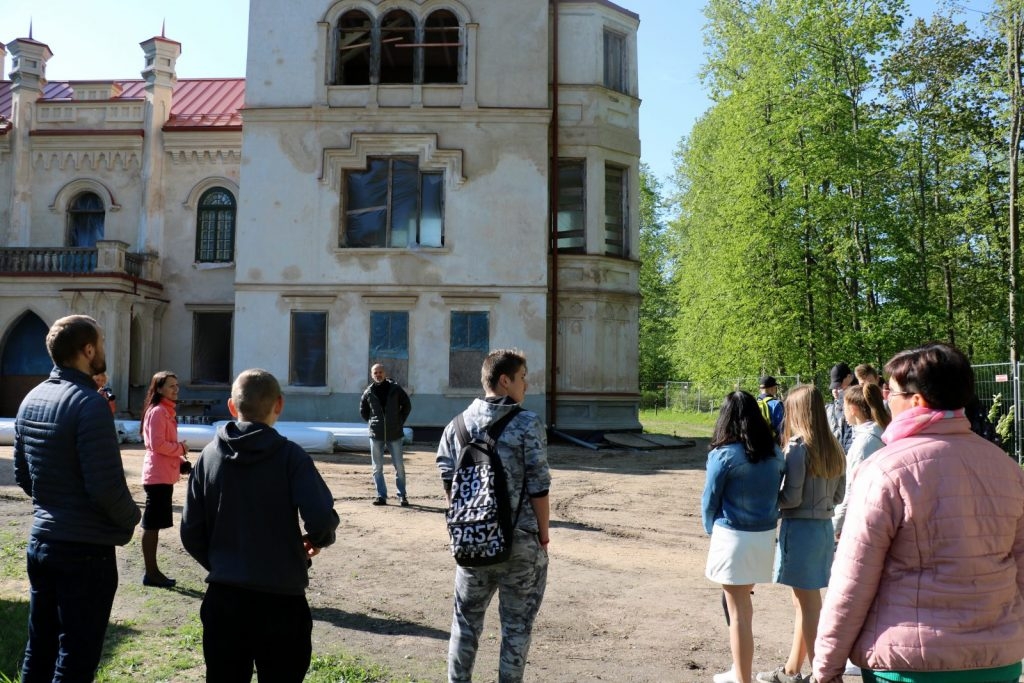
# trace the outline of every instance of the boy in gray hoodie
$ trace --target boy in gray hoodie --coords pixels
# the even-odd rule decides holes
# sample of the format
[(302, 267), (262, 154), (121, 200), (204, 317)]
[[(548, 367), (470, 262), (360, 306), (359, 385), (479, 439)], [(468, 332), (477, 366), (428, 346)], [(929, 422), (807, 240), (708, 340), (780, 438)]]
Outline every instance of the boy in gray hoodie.
[[(311, 558), (334, 541), (339, 519), (333, 507), (334, 498), (307, 452), (272, 429), (284, 406), (279, 382), (266, 370), (252, 369), (243, 371), (234, 382), (227, 408), (236, 419), (219, 428), (215, 439), (204, 449), (191, 474), (179, 531), (184, 548), (209, 572), (201, 613), (207, 680), (251, 680), (254, 665), (260, 681), (301, 682), (310, 664), (312, 618), (305, 595)], [(298, 515), (304, 523), (305, 533), (299, 528)]]

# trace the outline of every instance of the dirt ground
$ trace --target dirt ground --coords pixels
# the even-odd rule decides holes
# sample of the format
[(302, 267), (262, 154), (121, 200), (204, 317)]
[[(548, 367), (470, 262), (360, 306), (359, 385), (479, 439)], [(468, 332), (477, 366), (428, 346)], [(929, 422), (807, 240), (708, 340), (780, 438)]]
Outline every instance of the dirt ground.
[[(708, 543), (700, 523), (700, 496), (703, 485), (706, 441), (693, 448), (661, 451), (599, 450), (554, 446), (550, 447), (552, 516), (549, 580), (545, 599), (536, 623), (527, 672), (527, 681), (703, 682), (732, 665), (717, 587), (702, 576)], [(435, 444), (415, 443), (406, 455), (410, 508), (370, 506), (373, 491), (368, 453), (339, 453), (315, 456), (319, 467), (334, 495), (341, 520), (337, 543), (315, 558), (308, 595), (314, 616), (314, 654), (347, 651), (388, 667), (398, 681), (444, 681), (454, 563), (448, 551), (443, 515), (444, 499), (434, 463)], [(788, 589), (759, 585), (755, 597), (755, 671), (775, 668), (788, 652), (793, 620)], [(204, 573), (181, 548), (176, 528), (161, 535), (160, 559), (163, 572), (178, 578), (185, 610), (198, 611)], [(22, 528), (27, 535), (32, 504), (13, 483), (11, 447), (0, 447), (0, 529)], [(477, 681), (495, 681), (499, 635), (496, 605), (492, 604), (477, 660)], [(146, 591), (119, 590), (111, 619), (129, 621), (146, 607)], [(142, 562), (137, 539), (117, 553), (122, 585), (142, 577)], [(145, 500), (139, 479), (144, 454), (139, 446), (125, 445), (123, 456), (128, 481), (139, 505)], [(26, 582), (0, 578), (0, 597), (27, 599)], [(181, 483), (174, 490), (176, 522), (185, 493)], [(393, 496), (393, 472), (388, 464), (389, 488)]]

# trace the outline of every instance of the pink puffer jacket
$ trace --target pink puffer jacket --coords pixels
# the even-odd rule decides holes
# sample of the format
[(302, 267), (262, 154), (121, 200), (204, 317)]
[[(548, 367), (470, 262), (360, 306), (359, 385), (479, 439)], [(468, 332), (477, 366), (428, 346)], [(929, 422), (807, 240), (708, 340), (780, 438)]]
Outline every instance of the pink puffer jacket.
[(905, 671), (951, 671), (1006, 666), (1024, 659), (1024, 473), (1012, 458), (971, 431), (967, 419), (958, 417), (940, 420), (914, 435), (893, 442), (859, 465), (819, 624), (813, 672), (818, 681), (830, 681), (843, 673), (847, 656), (856, 664), (876, 670)]
[(178, 440), (177, 433), (175, 404), (166, 398), (146, 412), (143, 423), (143, 432), (146, 448), (141, 480), (144, 485), (157, 484), (175, 484), (180, 478), (180, 464), (184, 453), (182, 445)]

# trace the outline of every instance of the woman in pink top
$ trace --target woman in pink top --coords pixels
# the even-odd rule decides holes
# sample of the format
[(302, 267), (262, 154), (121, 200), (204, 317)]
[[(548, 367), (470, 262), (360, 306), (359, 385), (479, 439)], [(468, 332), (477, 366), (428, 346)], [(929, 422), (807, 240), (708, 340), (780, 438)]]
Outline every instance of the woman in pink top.
[(813, 666), (814, 679), (828, 683), (841, 680), (848, 657), (862, 669), (863, 680), (914, 683), (999, 683), (1019, 680), (1024, 649), (1024, 476), (1016, 461), (972, 431), (963, 409), (974, 392), (974, 375), (966, 356), (950, 345), (935, 343), (897, 354), (886, 366), (890, 386), (889, 403), (893, 419), (881, 437), (886, 444), (858, 466), (818, 629)]
[(179, 395), (179, 384), (176, 375), (169, 371), (160, 371), (154, 375), (149, 386), (144, 404), (143, 433), (146, 449), (142, 480), (146, 494), (145, 509), (142, 518), (142, 548), (145, 566), (143, 585), (168, 588), (175, 585), (175, 580), (167, 577), (159, 570), (157, 562), (158, 530), (172, 527), (172, 508), (171, 501), (174, 484), (179, 480), (182, 462), (186, 460), (187, 444), (183, 441), (178, 441), (175, 405)]

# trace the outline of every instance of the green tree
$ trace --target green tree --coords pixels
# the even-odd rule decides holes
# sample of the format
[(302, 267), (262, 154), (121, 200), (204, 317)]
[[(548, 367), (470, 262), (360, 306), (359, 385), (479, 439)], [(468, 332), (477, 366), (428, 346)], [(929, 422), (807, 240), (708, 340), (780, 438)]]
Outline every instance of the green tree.
[(641, 384), (651, 384), (675, 378), (676, 374), (671, 359), (672, 331), (676, 313), (675, 302), (671, 292), (672, 264), (669, 243), (670, 236), (662, 219), (664, 208), (660, 183), (645, 164), (640, 165), (640, 219), (639, 256), (640, 260), (639, 287), (642, 298), (639, 315), (639, 372)]

